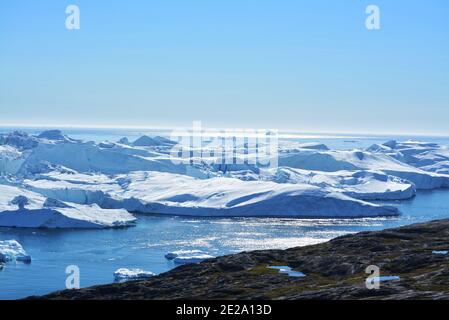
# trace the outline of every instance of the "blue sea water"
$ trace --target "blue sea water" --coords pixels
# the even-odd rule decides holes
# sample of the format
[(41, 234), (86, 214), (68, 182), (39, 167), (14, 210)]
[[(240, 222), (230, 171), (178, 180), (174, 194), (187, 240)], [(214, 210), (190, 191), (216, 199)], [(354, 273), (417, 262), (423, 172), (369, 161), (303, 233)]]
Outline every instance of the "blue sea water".
[[(115, 230), (40, 230), (0, 228), (0, 240), (15, 239), (21, 243), (33, 259), (32, 264), (14, 263), (8, 264), (0, 273), (0, 299), (15, 299), (33, 295), (38, 295), (65, 288), (67, 265), (77, 265), (80, 270), (80, 282), (82, 287), (114, 282), (113, 273), (117, 268), (139, 268), (157, 273), (164, 272), (174, 267), (173, 262), (165, 260), (164, 256), (167, 252), (182, 249), (197, 249), (205, 251), (212, 255), (221, 255), (249, 250), (283, 248), (312, 244), (328, 240), (341, 235), (370, 230), (376, 230), (449, 217), (449, 190), (421, 191), (415, 198), (404, 201), (387, 202), (400, 208), (403, 215), (393, 218), (345, 219), (295, 219), (273, 218), (199, 218), (145, 215), (138, 215), (138, 222), (135, 227)], [(449, 138), (441, 137), (391, 137), (355, 136), (353, 137), (332, 137), (314, 138), (310, 140), (325, 143), (331, 148), (342, 149), (363, 148), (375, 143), (380, 143), (393, 139), (404, 140), (410, 138), (449, 145)], [(127, 135), (131, 139), (147, 132), (66, 130), (65, 133), (75, 138), (98, 141), (107, 140), (113, 141)], [(40, 132), (40, 129), (27, 129), (32, 133)], [(154, 131), (148, 134), (154, 135), (163, 133)], [(1, 128), (5, 133), (12, 130)]]

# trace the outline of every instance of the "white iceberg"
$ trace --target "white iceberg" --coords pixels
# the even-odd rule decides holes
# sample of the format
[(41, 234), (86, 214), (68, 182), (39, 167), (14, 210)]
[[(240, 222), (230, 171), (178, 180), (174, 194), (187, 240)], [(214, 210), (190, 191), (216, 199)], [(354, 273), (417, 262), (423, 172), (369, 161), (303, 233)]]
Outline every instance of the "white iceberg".
[(337, 171), (333, 172), (313, 171), (283, 167), (263, 171), (259, 174), (255, 174), (250, 172), (234, 172), (227, 175), (247, 181), (261, 180), (272, 181), (277, 183), (306, 184), (316, 186), (331, 191), (341, 193), (360, 200), (399, 200), (412, 198), (417, 193), (414, 184), (406, 180), (378, 171), (363, 170), (355, 171)]
[(389, 141), (381, 145), (374, 145), (367, 149), (373, 152), (386, 154), (400, 161), (421, 169), (425, 171), (433, 172), (441, 174), (449, 175), (449, 148), (435, 143), (430, 143), (414, 141), (399, 142), (392, 140), (394, 141)]
[(174, 165), (168, 155), (139, 148), (135, 148), (119, 144), (114, 144), (105, 148), (92, 142), (83, 142), (65, 137), (56, 132), (44, 132), (40, 138), (18, 132), (14, 132), (8, 135), (0, 135), (0, 172), (25, 175), (29, 172), (29, 168), (34, 168), (38, 163), (48, 162), (56, 166), (62, 166), (80, 172), (98, 172), (108, 174), (116, 174), (139, 170), (153, 170), (167, 172), (186, 173), (186, 164)]
[(206, 254), (206, 253), (200, 250), (176, 250), (178, 251), (168, 252), (169, 253), (165, 254), (165, 258), (168, 260), (172, 260), (179, 256), (193, 255), (202, 254)]
[(348, 151), (335, 150), (331, 151), (319, 151), (303, 149), (297, 152), (281, 154), (279, 160), (279, 165), (294, 168), (306, 170), (330, 172), (345, 171), (354, 171), (363, 170), (378, 171), (409, 181), (414, 184), (417, 189), (432, 189), (449, 187), (449, 176), (425, 171), (419, 168), (414, 167), (406, 163), (396, 159), (387, 154), (381, 153), (374, 153), (371, 151), (356, 150)]
[(195, 255), (179, 256), (173, 259), (174, 263), (179, 265), (184, 264), (195, 264), (203, 262), (205, 260), (214, 258), (216, 257), (206, 254), (203, 254), (199, 255)]
[[(166, 138), (142, 136), (133, 143), (123, 139), (118, 143), (99, 143), (78, 141), (65, 136), (57, 129), (33, 136), (18, 132), (0, 136), (0, 184), (14, 186), (21, 190), (13, 196), (19, 196), (24, 189), (33, 193), (28, 199), (41, 195), (44, 199), (36, 206), (34, 200), (16, 215), (17, 219), (31, 209), (39, 211), (41, 217), (47, 217), (43, 226), (48, 225), (54, 214), (63, 219), (75, 219), (80, 217), (84, 224), (93, 222), (98, 215), (99, 225), (114, 226), (114, 221), (105, 221), (109, 212), (111, 220), (127, 211), (133, 212), (201, 216), (262, 216), (305, 217), (370, 217), (399, 215), (398, 210), (394, 207), (366, 202), (373, 200), (399, 200), (413, 197), (417, 189), (430, 189), (449, 187), (449, 175), (440, 173), (445, 164), (447, 148), (432, 144), (410, 142), (404, 143), (391, 142), (364, 150), (341, 151), (331, 150), (319, 143), (281, 143), (278, 169), (262, 169), (246, 163), (224, 164), (215, 164), (208, 158), (191, 166), (187, 160), (172, 161), (170, 150), (174, 143)], [(12, 199), (10, 194), (1, 203), (9, 205), (2, 211), (11, 211)], [(14, 220), (9, 214), (8, 221)]]
[(0, 185), (0, 226), (5, 227), (40, 228), (103, 228), (122, 227), (131, 225), (136, 220), (134, 216), (122, 209), (105, 210), (95, 204), (91, 205), (69, 204), (60, 201), (49, 199), (37, 193), (11, 186)]
[(4, 263), (12, 261), (19, 261), (27, 263), (31, 263), (31, 256), (27, 254), (20, 243), (15, 240), (8, 240), (4, 241), (0, 240), (0, 263)]
[[(305, 217), (359, 217), (390, 216), (399, 215), (398, 209), (394, 207), (375, 204), (352, 198), (339, 192), (316, 186), (305, 184), (276, 183), (271, 181), (243, 181), (239, 179), (223, 177), (218, 177), (207, 179), (199, 179), (183, 175), (158, 172), (134, 172), (127, 175), (119, 175), (110, 180), (104, 176), (97, 177), (84, 175), (50, 174), (47, 179), (33, 180), (26, 180), (25, 184), (28, 188), (46, 196), (64, 201), (80, 203), (96, 203), (105, 208), (123, 208), (131, 212), (200, 216), (262, 216)], [(89, 182), (93, 180), (98, 182), (94, 184)]]
[(152, 277), (156, 275), (155, 273), (149, 271), (145, 271), (141, 269), (133, 269), (121, 268), (117, 270), (113, 274), (116, 281), (121, 281), (140, 280), (147, 279)]

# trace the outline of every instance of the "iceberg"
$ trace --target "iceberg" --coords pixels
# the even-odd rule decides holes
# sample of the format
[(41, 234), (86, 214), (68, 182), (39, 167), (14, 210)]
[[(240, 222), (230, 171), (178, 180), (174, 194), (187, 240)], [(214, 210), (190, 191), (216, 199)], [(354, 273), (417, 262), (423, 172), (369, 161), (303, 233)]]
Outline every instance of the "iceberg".
[[(244, 181), (235, 178), (221, 177), (216, 177), (208, 179), (199, 179), (188, 176), (161, 172), (134, 172), (127, 175), (118, 175), (109, 180), (107, 176), (58, 174), (47, 175), (48, 179), (30, 180), (23, 181), (26, 187), (45, 196), (65, 201), (83, 204), (93, 202), (104, 208), (122, 208), (132, 212), (200, 216), (256, 216), (311, 217), (357, 217), (394, 216), (399, 214), (398, 209), (394, 207), (375, 204), (352, 198), (339, 192), (316, 186), (305, 184), (282, 184), (270, 181)], [(93, 179), (98, 183), (90, 183)]]
[(120, 282), (121, 281), (141, 280), (150, 278), (156, 275), (155, 273), (149, 271), (145, 271), (141, 269), (133, 269), (121, 268), (117, 270), (113, 273), (115, 280)]
[[(193, 165), (186, 159), (173, 159), (170, 150), (175, 143), (167, 138), (143, 136), (131, 144), (126, 138), (116, 142), (94, 143), (71, 139), (58, 130), (50, 130), (35, 136), (20, 132), (0, 135), (0, 188), (10, 188), (7, 195), (0, 195), (0, 225), (40, 227), (110, 227), (128, 225), (134, 218), (127, 212), (200, 216), (346, 217), (370, 217), (399, 215), (398, 208), (369, 202), (375, 200), (402, 200), (415, 196), (417, 189), (431, 189), (449, 187), (449, 175), (444, 174), (448, 148), (436, 144), (392, 141), (363, 150), (331, 150), (321, 143), (295, 143), (290, 141), (280, 144), (279, 167), (274, 169), (262, 168), (244, 162), (229, 164), (214, 163), (214, 157), (202, 159)], [(14, 199), (22, 195), (28, 199)]]
[(165, 256), (166, 259), (168, 260), (172, 260), (181, 255), (189, 255), (202, 254), (206, 254), (206, 253), (200, 250), (177, 250), (179, 251), (168, 252)]
[(376, 144), (368, 148), (369, 151), (386, 154), (400, 161), (423, 170), (440, 174), (449, 175), (449, 148), (435, 143), (430, 143), (414, 141), (399, 142), (392, 140), (394, 141), (389, 141), (381, 145)]
[(399, 200), (408, 199), (414, 197), (416, 193), (416, 189), (413, 183), (403, 179), (377, 171), (364, 170), (354, 171), (337, 171), (333, 172), (313, 171), (283, 167), (267, 170), (257, 175), (250, 172), (235, 172), (228, 174), (228, 176), (248, 181), (260, 180), (271, 181), (278, 183), (303, 184), (313, 185), (328, 190), (341, 193), (360, 200)]
[(122, 209), (105, 210), (95, 204), (91, 205), (69, 204), (64, 203), (55, 199), (49, 199), (37, 193), (27, 190), (11, 186), (0, 185), (0, 227), (40, 228), (109, 228), (131, 226), (136, 219), (133, 215)]
[(55, 133), (43, 133), (43, 137), (30, 136), (24, 133), (15, 132), (5, 136), (0, 136), (0, 172), (25, 175), (29, 173), (30, 168), (34, 168), (41, 163), (50, 163), (54, 166), (60, 166), (80, 172), (98, 172), (106, 174), (117, 174), (140, 170), (149, 170), (180, 173), (186, 173), (186, 164), (173, 164), (169, 155), (119, 144), (114, 144), (105, 148), (105, 144), (96, 144), (92, 142), (83, 142), (65, 137), (61, 138)]
[(26, 263), (31, 263), (31, 256), (27, 254), (20, 243), (15, 240), (8, 240), (4, 241), (0, 240), (0, 263), (6, 263), (12, 261), (20, 261)]
[(205, 254), (200, 254), (202, 255), (195, 255), (179, 256), (173, 259), (174, 263), (179, 265), (184, 264), (195, 264), (203, 262), (204, 260), (216, 258), (213, 256)]
[(279, 160), (279, 165), (282, 166), (306, 170), (327, 172), (364, 170), (379, 171), (408, 181), (414, 184), (417, 189), (433, 189), (449, 187), (449, 175), (445, 175), (432, 172), (428, 172), (410, 165), (406, 163), (394, 158), (387, 154), (377, 152), (357, 150), (345, 151), (339, 150), (325, 151), (303, 150), (296, 152), (281, 154)]

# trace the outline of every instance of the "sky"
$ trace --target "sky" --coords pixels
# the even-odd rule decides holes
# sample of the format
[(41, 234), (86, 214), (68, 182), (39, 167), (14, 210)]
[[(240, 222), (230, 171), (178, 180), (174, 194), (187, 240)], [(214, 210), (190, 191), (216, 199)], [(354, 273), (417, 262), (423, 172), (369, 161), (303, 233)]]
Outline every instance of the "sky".
[[(388, 133), (449, 135), (449, 1), (445, 0), (340, 0), (154, 0), (148, 1), (76, 0), (0, 0), (0, 125), (123, 126), (161, 127), (190, 126), (193, 121), (201, 121), (204, 127), (239, 128), (265, 128), (306, 132)], [(80, 30), (69, 30), (65, 28), (66, 7), (73, 4), (80, 8)], [(372, 3), (380, 8), (380, 30), (367, 30), (365, 8)]]

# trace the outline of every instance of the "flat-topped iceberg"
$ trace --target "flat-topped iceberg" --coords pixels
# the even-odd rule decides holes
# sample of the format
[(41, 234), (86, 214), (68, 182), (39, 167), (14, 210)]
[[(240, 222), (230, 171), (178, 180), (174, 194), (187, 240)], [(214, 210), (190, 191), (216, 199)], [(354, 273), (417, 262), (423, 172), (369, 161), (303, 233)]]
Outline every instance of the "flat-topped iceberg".
[(195, 255), (179, 256), (177, 257), (173, 260), (175, 264), (194, 264), (203, 262), (204, 260), (211, 259), (215, 258), (216, 257), (206, 254), (198, 254), (200, 255)]
[(200, 254), (206, 254), (206, 253), (200, 250), (176, 250), (178, 251), (168, 252), (169, 253), (165, 254), (165, 258), (168, 260), (172, 260), (179, 256), (197, 255)]
[[(239, 179), (223, 177), (218, 177), (207, 179), (199, 179), (183, 175), (158, 172), (134, 172), (127, 175), (120, 175), (107, 182), (108, 177), (102, 176), (106, 181), (94, 184), (88, 182), (95, 177), (80, 176), (67, 174), (51, 174), (48, 179), (28, 180), (24, 182), (27, 187), (44, 195), (64, 201), (83, 203), (87, 200), (94, 202), (105, 208), (123, 208), (131, 212), (200, 216), (272, 216), (295, 217), (358, 217), (391, 216), (399, 214), (395, 207), (374, 204), (352, 198), (341, 193), (317, 186), (302, 184), (277, 183), (270, 181), (243, 181)], [(95, 180), (101, 182), (102, 177)]]
[(12, 261), (20, 261), (26, 263), (31, 263), (31, 256), (27, 254), (20, 243), (15, 240), (6, 240), (4, 241), (0, 240), (0, 263), (4, 263)]
[(55, 199), (49, 199), (37, 193), (11, 186), (0, 185), (0, 227), (46, 228), (105, 228), (122, 227), (131, 225), (135, 220), (133, 216), (125, 210), (121, 209), (106, 210), (101, 208), (96, 204), (90, 205), (75, 204), (75, 203), (68, 204)]
[(260, 180), (271, 181), (278, 183), (305, 184), (316, 186), (328, 190), (341, 193), (357, 199), (366, 200), (399, 200), (412, 198), (417, 193), (414, 184), (406, 180), (378, 171), (363, 170), (355, 171), (349, 171), (345, 170), (332, 172), (314, 171), (290, 168), (288, 167), (281, 167), (273, 169), (264, 170), (257, 174), (250, 172), (233, 172), (228, 174), (228, 176), (237, 178), (248, 181)]

